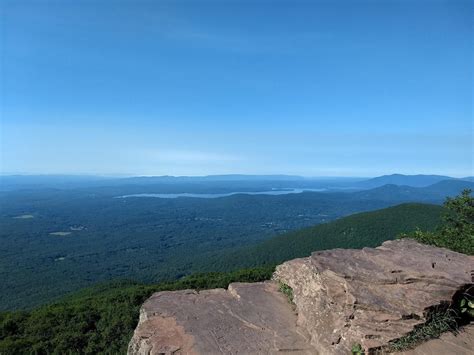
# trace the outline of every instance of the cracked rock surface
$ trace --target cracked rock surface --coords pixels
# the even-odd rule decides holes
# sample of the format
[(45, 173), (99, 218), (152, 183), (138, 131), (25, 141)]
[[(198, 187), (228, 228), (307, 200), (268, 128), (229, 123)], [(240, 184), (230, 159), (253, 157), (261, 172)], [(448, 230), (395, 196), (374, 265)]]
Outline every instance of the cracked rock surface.
[(425, 322), (426, 310), (431, 307), (449, 303), (457, 291), (467, 285), (472, 284), (472, 275), (474, 271), (474, 257), (439, 248), (421, 244), (409, 239), (389, 241), (376, 248), (365, 248), (361, 250), (339, 249), (315, 252), (309, 257), (289, 261), (277, 267), (275, 277), (293, 288), (294, 298), (298, 314), (298, 325), (308, 331), (311, 337), (311, 343), (321, 352), (327, 354), (338, 354), (349, 353), (353, 344), (360, 344), (367, 350), (386, 345), (391, 340), (397, 339), (410, 332), (417, 325)]
[(163, 292), (156, 293), (145, 302), (141, 310), (140, 321), (129, 346), (129, 354), (263, 354), (287, 352), (294, 354), (317, 354), (302, 330), (296, 327), (297, 317), (287, 298), (278, 289), (278, 284), (273, 282), (247, 284), (243, 283), (232, 283), (227, 290), (221, 289), (207, 290), (198, 292), (190, 290)]
[[(404, 239), (386, 242), (378, 248), (366, 248), (361, 250), (339, 249), (316, 252), (309, 257), (288, 261), (277, 267), (274, 278), (292, 287), (294, 305), (280, 292), (276, 281), (249, 284), (243, 283), (232, 283), (227, 290), (219, 289), (198, 292), (191, 290), (158, 292), (146, 301), (141, 309), (139, 322), (129, 346), (128, 354), (274, 354), (278, 353), (305, 354), (349, 354), (352, 345), (359, 343), (367, 350), (377, 348), (412, 331), (415, 326), (425, 322), (426, 311), (432, 307), (450, 302), (457, 291), (473, 283), (474, 257)], [(435, 341), (424, 345), (426, 349), (434, 345), (444, 353), (457, 353), (460, 345), (468, 349), (471, 343), (467, 339), (472, 332), (472, 326), (454, 340), (448, 334)]]

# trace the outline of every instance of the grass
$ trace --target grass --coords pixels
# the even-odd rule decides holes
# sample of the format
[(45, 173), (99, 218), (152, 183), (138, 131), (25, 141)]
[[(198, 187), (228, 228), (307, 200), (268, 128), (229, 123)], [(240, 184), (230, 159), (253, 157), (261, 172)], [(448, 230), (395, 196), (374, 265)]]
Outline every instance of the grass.
[(418, 326), (411, 332), (405, 336), (398, 339), (390, 343), (387, 349), (383, 349), (389, 352), (396, 352), (403, 351), (414, 348), (421, 343), (434, 338), (438, 338), (443, 332), (452, 331), (456, 332), (458, 328), (458, 318), (456, 311), (451, 308), (441, 310), (436, 310), (429, 314), (428, 321)]
[[(427, 311), (425, 323), (417, 325), (411, 332), (400, 338), (392, 341), (387, 345), (379, 348), (370, 349), (369, 354), (385, 354), (410, 350), (428, 340), (439, 338), (443, 333), (450, 332), (457, 333), (459, 329), (466, 325), (471, 323), (474, 318), (474, 316), (470, 310), (474, 309), (471, 305), (474, 303), (474, 286), (470, 284), (458, 290), (449, 304), (441, 304)], [(359, 354), (357, 351), (361, 350), (360, 344), (354, 344), (352, 350), (353, 354)]]
[(293, 289), (289, 286), (286, 284), (282, 282), (279, 282), (279, 291), (283, 293), (288, 299), (290, 303), (294, 305), (293, 298)]
[(351, 354), (356, 355), (364, 355), (365, 353), (364, 349), (362, 348), (361, 344), (354, 344), (351, 349)]

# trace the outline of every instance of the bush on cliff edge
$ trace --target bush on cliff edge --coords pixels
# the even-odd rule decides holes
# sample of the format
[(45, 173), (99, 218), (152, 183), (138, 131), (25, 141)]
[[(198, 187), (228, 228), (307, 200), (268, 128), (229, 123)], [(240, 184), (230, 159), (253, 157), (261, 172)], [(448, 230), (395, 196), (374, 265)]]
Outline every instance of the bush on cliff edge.
[(418, 230), (412, 233), (400, 235), (403, 238), (411, 238), (423, 243), (450, 249), (454, 251), (470, 255), (474, 255), (474, 199), (471, 195), (471, 190), (467, 189), (455, 198), (447, 198), (445, 204), (446, 212), (443, 218), (443, 222), (440, 228), (434, 232), (429, 232)]

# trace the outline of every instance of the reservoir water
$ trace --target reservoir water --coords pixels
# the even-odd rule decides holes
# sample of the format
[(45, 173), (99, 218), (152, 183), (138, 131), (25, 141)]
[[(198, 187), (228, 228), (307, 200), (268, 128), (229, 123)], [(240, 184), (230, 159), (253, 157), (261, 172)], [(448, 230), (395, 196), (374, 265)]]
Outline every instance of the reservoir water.
[(307, 191), (311, 191), (320, 192), (325, 191), (328, 189), (291, 188), (286, 189), (277, 189), (265, 191), (249, 192), (241, 191), (225, 193), (146, 193), (125, 195), (121, 196), (117, 196), (116, 198), (126, 198), (137, 197), (142, 198), (146, 197), (157, 198), (177, 198), (181, 197), (196, 198), (213, 198), (226, 197), (239, 194), (252, 195), (277, 195), (294, 194), (301, 193)]

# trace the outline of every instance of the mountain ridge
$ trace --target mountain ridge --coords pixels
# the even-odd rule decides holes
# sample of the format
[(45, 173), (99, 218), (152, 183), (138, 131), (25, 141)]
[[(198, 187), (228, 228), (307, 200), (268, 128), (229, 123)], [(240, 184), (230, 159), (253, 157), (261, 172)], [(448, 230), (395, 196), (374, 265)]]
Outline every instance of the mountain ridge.
[(324, 183), (328, 187), (350, 187), (358, 189), (366, 189), (378, 187), (388, 184), (403, 185), (415, 187), (425, 187), (443, 180), (455, 180), (474, 181), (474, 177), (470, 176), (461, 178), (456, 178), (444, 175), (410, 175), (398, 174), (384, 175), (371, 178), (359, 177), (315, 176), (311, 177), (295, 175), (275, 174), (263, 175), (241, 174), (229, 174), (194, 176), (174, 176), (170, 175), (152, 176), (111, 176), (91, 175), (45, 174), (30, 175), (26, 174), (5, 174), (0, 176), (0, 190), (6, 190), (18, 188), (54, 187), (65, 188), (71, 188), (97, 186), (144, 185), (162, 184), (211, 183), (241, 183), (261, 183), (265, 182), (307, 184), (315, 183), (319, 186)]
[(420, 187), (426, 187), (437, 183), (446, 180), (452, 180), (471, 181), (472, 177), (468, 177), (456, 178), (448, 176), (442, 175), (432, 175), (418, 174), (414, 175), (394, 174), (384, 175), (376, 177), (356, 183), (357, 187), (368, 188), (374, 188), (389, 184), (401, 186)]

